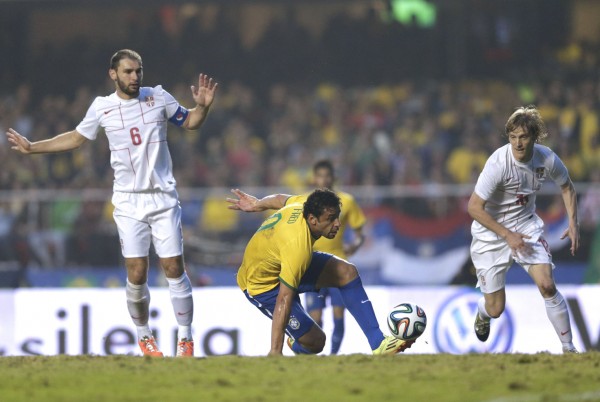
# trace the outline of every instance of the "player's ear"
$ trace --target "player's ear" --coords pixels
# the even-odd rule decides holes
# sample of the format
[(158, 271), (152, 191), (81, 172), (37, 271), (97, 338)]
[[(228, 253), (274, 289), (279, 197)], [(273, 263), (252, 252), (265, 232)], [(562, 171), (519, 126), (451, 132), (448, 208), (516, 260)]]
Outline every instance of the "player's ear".
[(111, 79), (111, 80), (115, 81), (117, 78), (117, 74), (116, 70), (115, 70), (111, 68), (108, 72)]

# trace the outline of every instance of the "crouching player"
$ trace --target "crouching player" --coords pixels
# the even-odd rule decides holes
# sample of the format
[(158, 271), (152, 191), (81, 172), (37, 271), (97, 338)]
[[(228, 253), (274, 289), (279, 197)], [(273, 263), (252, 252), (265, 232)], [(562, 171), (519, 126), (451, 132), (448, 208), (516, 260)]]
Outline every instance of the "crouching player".
[(380, 328), (355, 266), (344, 260), (327, 253), (313, 251), (313, 243), (322, 236), (331, 239), (335, 237), (340, 227), (339, 217), (341, 208), (339, 197), (332, 191), (319, 188), (310, 194), (304, 204), (294, 203), (286, 205), (289, 195), (279, 194), (258, 199), (239, 190), (232, 191), (238, 198), (228, 198), (230, 209), (253, 212), (275, 209), (279, 210), (264, 221), (247, 245), (237, 276), (238, 284), (250, 302), (272, 320), (270, 355), (282, 355), (284, 333), (288, 334), (288, 346), (297, 354), (316, 354), (323, 350), (326, 337), (322, 329), (318, 326), (301, 305), (299, 294), (328, 287), (338, 288), (348, 311), (353, 315), (365, 335), (374, 354), (395, 354), (409, 348), (414, 341), (405, 342), (390, 336), (384, 336)]

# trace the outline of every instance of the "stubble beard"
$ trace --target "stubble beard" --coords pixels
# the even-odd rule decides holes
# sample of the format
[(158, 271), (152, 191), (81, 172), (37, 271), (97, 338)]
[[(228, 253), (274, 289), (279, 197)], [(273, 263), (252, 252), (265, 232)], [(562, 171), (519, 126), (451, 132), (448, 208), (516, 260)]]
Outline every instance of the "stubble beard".
[(140, 80), (138, 89), (137, 90), (133, 90), (129, 88), (126, 84), (117, 77), (116, 82), (118, 86), (120, 91), (129, 96), (133, 98), (137, 97), (139, 94), (139, 89), (141, 86), (141, 80)]

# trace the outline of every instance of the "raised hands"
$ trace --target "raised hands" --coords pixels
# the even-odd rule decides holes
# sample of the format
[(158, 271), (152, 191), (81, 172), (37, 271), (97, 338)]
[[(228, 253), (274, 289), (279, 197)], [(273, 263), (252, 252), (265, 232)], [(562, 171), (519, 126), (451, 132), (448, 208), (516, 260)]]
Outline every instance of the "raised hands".
[(218, 87), (218, 83), (214, 82), (212, 78), (203, 73), (199, 74), (198, 85), (197, 87), (192, 85), (191, 88), (193, 98), (196, 104), (201, 107), (209, 107), (212, 103), (214, 99), (215, 94)]

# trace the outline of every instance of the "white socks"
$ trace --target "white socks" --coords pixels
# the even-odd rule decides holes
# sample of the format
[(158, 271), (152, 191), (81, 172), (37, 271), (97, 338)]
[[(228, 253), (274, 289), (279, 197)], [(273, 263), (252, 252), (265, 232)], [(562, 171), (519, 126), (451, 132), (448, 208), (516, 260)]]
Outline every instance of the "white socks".
[(572, 340), (573, 339), (567, 305), (561, 293), (559, 291), (552, 297), (548, 298), (544, 298), (547, 315), (563, 345), (566, 346), (573, 347)]
[(194, 305), (193, 307), (192, 289), (190, 280), (185, 271), (182, 276), (178, 278), (167, 278), (171, 299), (176, 319), (179, 326), (178, 329), (178, 339), (181, 340), (183, 339), (192, 340), (191, 322), (192, 324)]
[[(192, 341), (192, 333), (191, 326), (194, 308), (193, 303), (191, 283), (185, 272), (180, 278), (166, 278), (168, 282), (171, 300), (178, 325), (178, 340), (186, 339)], [(153, 336), (148, 324), (149, 314), (150, 295), (147, 283), (140, 285), (131, 284), (127, 279), (126, 286), (126, 295), (128, 311), (137, 329), (138, 340), (146, 336), (151, 337)]]
[(152, 337), (152, 333), (148, 325), (149, 313), (150, 295), (147, 283), (140, 285), (131, 284), (127, 279), (126, 286), (126, 295), (128, 311), (137, 329), (138, 339), (142, 339), (145, 336)]
[(485, 321), (489, 322), (491, 319), (490, 315), (487, 312), (485, 308), (485, 299), (486, 298), (482, 297), (478, 300), (478, 313), (480, 317), (481, 318)]

